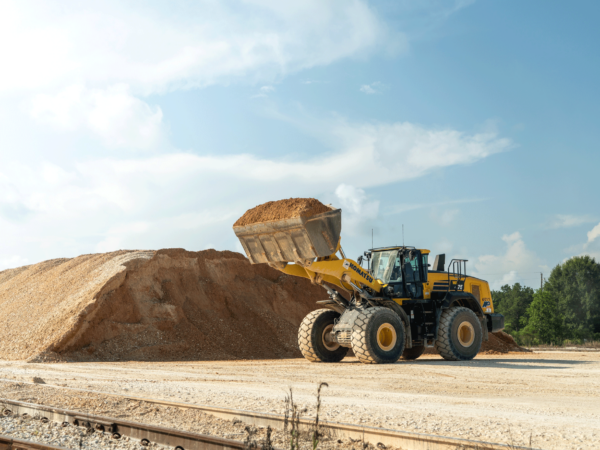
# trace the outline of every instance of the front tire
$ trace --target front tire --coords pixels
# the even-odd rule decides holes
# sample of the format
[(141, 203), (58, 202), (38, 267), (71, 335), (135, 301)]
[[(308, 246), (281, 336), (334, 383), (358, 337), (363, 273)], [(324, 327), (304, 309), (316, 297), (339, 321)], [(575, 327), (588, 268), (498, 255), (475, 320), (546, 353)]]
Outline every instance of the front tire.
[(443, 311), (441, 315), (438, 336), (435, 345), (436, 350), (444, 359), (452, 361), (464, 361), (473, 359), (479, 351), (482, 343), (482, 332), (480, 323), (478, 318), (473, 311), (464, 307), (452, 307)]
[(307, 360), (314, 362), (339, 362), (345, 357), (349, 349), (332, 340), (330, 334), (334, 324), (334, 320), (340, 317), (340, 314), (335, 311), (328, 309), (319, 309), (308, 314), (301, 323), (298, 333), (298, 340), (300, 351)]
[(382, 307), (371, 307), (361, 312), (355, 320), (354, 323), (351, 342), (353, 351), (360, 362), (368, 364), (374, 364), (393, 363), (397, 362), (404, 350), (405, 344), (405, 330), (404, 325), (401, 319), (396, 313), (389, 309)]

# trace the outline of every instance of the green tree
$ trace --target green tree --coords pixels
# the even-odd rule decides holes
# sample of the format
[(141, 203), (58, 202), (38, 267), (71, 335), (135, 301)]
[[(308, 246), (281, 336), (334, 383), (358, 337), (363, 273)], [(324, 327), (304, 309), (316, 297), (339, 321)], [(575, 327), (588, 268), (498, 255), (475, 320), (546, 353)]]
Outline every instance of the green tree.
[(520, 331), (527, 324), (527, 314), (528, 308), (533, 301), (534, 291), (532, 288), (520, 285), (519, 283), (515, 283), (513, 286), (505, 285), (501, 287), (499, 291), (492, 291), (492, 296), (495, 312), (503, 314), (505, 318), (505, 328), (508, 333), (512, 333)]
[(540, 289), (535, 292), (533, 300), (528, 309), (527, 314), (528, 318), (527, 325), (521, 333), (523, 338), (532, 337), (539, 343), (552, 343), (558, 345), (562, 345), (563, 339), (562, 318), (559, 313), (557, 300), (549, 290), (544, 290)]
[(548, 291), (557, 300), (559, 314), (562, 320), (562, 324), (567, 338), (583, 339), (593, 337), (595, 333), (600, 333), (600, 264), (589, 256), (574, 257), (555, 267), (552, 271), (547, 283), (544, 287), (544, 291)]

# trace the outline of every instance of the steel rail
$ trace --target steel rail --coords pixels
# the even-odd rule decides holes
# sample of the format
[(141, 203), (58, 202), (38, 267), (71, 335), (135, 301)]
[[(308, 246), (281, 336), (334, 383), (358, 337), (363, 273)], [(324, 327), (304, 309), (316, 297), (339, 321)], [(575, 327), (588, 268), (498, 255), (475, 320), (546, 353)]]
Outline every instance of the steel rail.
[(8, 436), (0, 435), (0, 450), (69, 450), (64, 447), (60, 447), (52, 445), (18, 439), (14, 439)]
[[(243, 450), (245, 446), (244, 442), (190, 432), (186, 432), (164, 427), (149, 425), (113, 418), (93, 415), (82, 412), (6, 399), (0, 399), (0, 404), (3, 408), (0, 412), (3, 416), (29, 416), (43, 420), (86, 427), (88, 429), (111, 433), (115, 439), (119, 439), (123, 436), (139, 440), (144, 445), (154, 443), (180, 450)], [(29, 443), (30, 447), (24, 449), (49, 448), (55, 449), (60, 447), (31, 447), (32, 443)]]
[[(420, 433), (402, 431), (373, 427), (334, 422), (320, 421), (320, 428), (332, 437), (337, 439), (348, 438), (355, 440), (363, 440), (374, 445), (381, 443), (387, 446), (397, 447), (407, 450), (541, 450), (535, 448), (488, 442)], [(245, 423), (257, 426), (270, 426), (275, 429), (282, 429), (286, 418), (282, 415), (194, 404), (155, 399), (77, 388), (35, 383), (5, 379), (0, 379), (2, 381), (63, 389), (121, 398), (154, 404), (201, 411), (226, 420), (240, 420)], [(313, 422), (309, 419), (300, 419), (300, 426), (304, 429), (311, 429)]]

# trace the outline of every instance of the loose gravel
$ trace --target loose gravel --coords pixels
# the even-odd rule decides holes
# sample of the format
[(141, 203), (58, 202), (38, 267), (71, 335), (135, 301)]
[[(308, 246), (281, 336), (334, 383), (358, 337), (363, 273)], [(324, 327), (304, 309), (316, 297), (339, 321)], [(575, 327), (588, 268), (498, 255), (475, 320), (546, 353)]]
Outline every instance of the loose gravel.
[(84, 450), (91, 449), (138, 450), (144, 449), (171, 450), (167, 447), (153, 443), (149, 446), (141, 446), (140, 441), (132, 440), (127, 437), (123, 437), (117, 440), (112, 438), (112, 434), (98, 431), (89, 432), (84, 428), (71, 425), (64, 427), (54, 422), (43, 423), (37, 417), (29, 416), (24, 418), (20, 416), (14, 417), (0, 417), (0, 435), (8, 436), (14, 439), (18, 439), (53, 445), (70, 449)]

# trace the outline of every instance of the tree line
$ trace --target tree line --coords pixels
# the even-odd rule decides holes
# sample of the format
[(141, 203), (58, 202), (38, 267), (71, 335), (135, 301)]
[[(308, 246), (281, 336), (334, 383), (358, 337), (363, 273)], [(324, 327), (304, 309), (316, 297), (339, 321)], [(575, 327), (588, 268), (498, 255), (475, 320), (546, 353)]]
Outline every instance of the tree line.
[(574, 257), (555, 267), (547, 281), (538, 290), (516, 283), (511, 286), (505, 285), (497, 291), (491, 291), (495, 311), (505, 316), (505, 331), (512, 335), (520, 344), (528, 345), (545, 344), (561, 345), (566, 341), (579, 344), (591, 340), (600, 341), (600, 262), (589, 256)]

